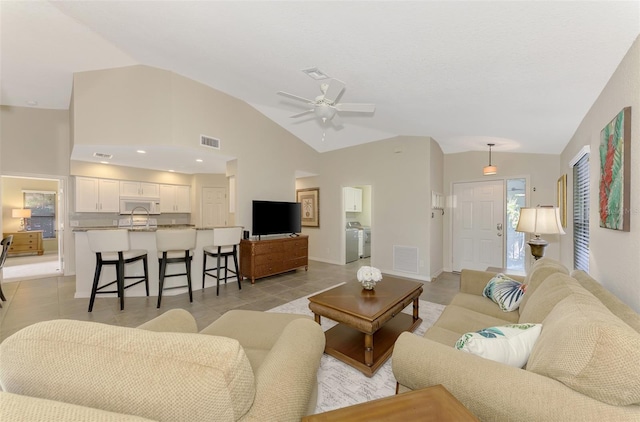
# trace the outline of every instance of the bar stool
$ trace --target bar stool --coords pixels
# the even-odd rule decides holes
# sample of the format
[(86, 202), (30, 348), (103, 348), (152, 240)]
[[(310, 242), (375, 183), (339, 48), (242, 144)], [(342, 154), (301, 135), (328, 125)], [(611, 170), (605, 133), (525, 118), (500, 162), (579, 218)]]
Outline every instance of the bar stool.
[[(174, 229), (169, 230), (160, 230), (156, 231), (156, 242), (158, 254), (159, 266), (159, 287), (157, 308), (160, 308), (165, 277), (187, 276), (187, 285), (167, 287), (169, 289), (188, 287), (189, 296), (190, 302), (192, 302), (191, 263), (193, 256), (193, 251), (196, 245), (196, 230), (192, 229)], [(184, 263), (186, 268), (186, 273), (166, 274), (167, 264)]]
[[(117, 293), (120, 300), (120, 310), (124, 310), (124, 290), (143, 282), (145, 283), (146, 295), (149, 296), (147, 250), (131, 250), (128, 230), (118, 229), (120, 230), (91, 230), (87, 231), (87, 235), (91, 251), (96, 253), (96, 267), (89, 305), (88, 312), (92, 312), (96, 294), (105, 293)], [(102, 267), (106, 265), (114, 265), (116, 269), (116, 280), (110, 282), (98, 287)], [(144, 276), (125, 276), (125, 265), (140, 260), (143, 264)], [(116, 283), (116, 290), (102, 290), (105, 288)], [(132, 279), (138, 280), (125, 286), (125, 280)]]
[[(2, 246), (2, 251), (0, 257), (0, 272), (4, 267), (4, 266), (8, 252), (13, 242), (13, 235), (9, 235), (0, 242)], [(0, 284), (0, 308), (2, 308), (2, 301), (7, 301), (3, 293), (1, 286), (1, 281)]]
[[(205, 285), (205, 276), (215, 277), (216, 281), (216, 295), (219, 295), (220, 275), (221, 268), (224, 268), (224, 281), (226, 285), (228, 276), (228, 272), (235, 274), (238, 282), (239, 289), (241, 289), (241, 278), (239, 274), (237, 254), (237, 247), (240, 242), (243, 227), (222, 227), (213, 229), (213, 245), (207, 246), (203, 248), (203, 265), (202, 284), (203, 290)], [(207, 257), (209, 256), (217, 259), (216, 267), (207, 268)], [(228, 268), (228, 257), (233, 257), (235, 267), (235, 271)], [(224, 267), (221, 267), (221, 260), (224, 256)], [(216, 274), (211, 273), (216, 269)]]

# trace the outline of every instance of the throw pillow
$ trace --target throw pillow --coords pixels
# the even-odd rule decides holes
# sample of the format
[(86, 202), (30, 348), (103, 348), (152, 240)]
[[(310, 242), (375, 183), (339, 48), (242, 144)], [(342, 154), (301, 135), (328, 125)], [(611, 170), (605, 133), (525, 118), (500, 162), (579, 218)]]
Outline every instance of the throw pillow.
[(499, 273), (490, 280), (483, 291), (483, 296), (489, 298), (499, 305), (502, 311), (507, 312), (514, 311), (518, 308), (526, 289), (526, 285), (510, 278), (502, 273)]
[(455, 348), (481, 357), (516, 367), (521, 368), (527, 363), (529, 356), (534, 345), (541, 332), (542, 324), (511, 324), (506, 326), (486, 328), (476, 332), (465, 333), (455, 344)]

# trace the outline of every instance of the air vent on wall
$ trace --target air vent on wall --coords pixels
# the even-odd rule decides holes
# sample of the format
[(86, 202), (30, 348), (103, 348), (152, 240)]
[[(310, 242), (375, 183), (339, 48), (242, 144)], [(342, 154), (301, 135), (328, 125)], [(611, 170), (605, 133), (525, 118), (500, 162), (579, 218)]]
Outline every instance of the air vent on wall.
[(216, 149), (220, 149), (220, 140), (215, 138), (204, 135), (200, 135), (200, 145), (203, 146)]
[(393, 245), (393, 270), (416, 274), (418, 273), (418, 247), (413, 247)]
[(114, 156), (112, 154), (108, 154), (95, 152), (94, 154), (93, 152), (93, 156), (97, 158), (110, 159)]

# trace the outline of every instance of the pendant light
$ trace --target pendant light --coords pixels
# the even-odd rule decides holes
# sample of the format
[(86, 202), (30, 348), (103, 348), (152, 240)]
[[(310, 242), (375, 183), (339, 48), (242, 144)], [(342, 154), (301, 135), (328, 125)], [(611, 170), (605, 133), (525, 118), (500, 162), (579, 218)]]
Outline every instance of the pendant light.
[(488, 175), (493, 175), (497, 174), (497, 167), (492, 165), (491, 162), (491, 148), (496, 145), (492, 143), (488, 143), (489, 149), (489, 165), (484, 167), (483, 170), (483, 175), (487, 176)]

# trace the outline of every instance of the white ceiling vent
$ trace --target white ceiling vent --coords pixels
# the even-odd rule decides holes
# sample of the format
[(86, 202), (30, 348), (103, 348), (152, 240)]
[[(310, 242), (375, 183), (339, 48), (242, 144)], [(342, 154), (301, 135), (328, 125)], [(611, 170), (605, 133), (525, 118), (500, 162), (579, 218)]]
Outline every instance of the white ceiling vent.
[(418, 247), (413, 247), (393, 245), (393, 270), (398, 271), (416, 274), (418, 273)]
[(209, 136), (204, 135), (200, 135), (200, 145), (203, 146), (220, 150), (220, 140)]
[(111, 159), (113, 156), (112, 154), (100, 153), (96, 152), (92, 154), (94, 155), (93, 156), (97, 158), (107, 159)]

